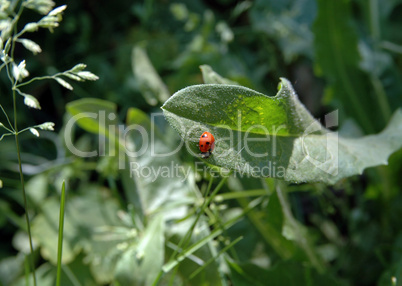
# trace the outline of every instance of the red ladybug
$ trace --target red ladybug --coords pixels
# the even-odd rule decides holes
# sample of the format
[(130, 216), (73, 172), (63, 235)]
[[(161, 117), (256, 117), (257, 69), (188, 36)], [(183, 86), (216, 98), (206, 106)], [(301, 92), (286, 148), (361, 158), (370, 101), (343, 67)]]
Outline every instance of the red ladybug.
[(199, 148), (201, 152), (201, 157), (204, 158), (208, 158), (211, 154), (215, 146), (215, 140), (213, 135), (209, 132), (204, 132), (201, 136), (199, 142)]

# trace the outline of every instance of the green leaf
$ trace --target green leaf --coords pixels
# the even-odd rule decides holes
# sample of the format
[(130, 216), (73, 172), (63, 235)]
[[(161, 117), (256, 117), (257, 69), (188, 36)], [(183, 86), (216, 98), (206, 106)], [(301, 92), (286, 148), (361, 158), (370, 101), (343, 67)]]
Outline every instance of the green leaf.
[[(57, 264), (58, 236), (58, 224), (59, 202), (53, 198), (42, 202), (43, 213), (39, 214), (32, 223), (32, 235), (41, 247), (41, 255), (55, 265)], [(64, 242), (62, 247), (63, 255), (62, 260), (63, 264), (71, 262), (81, 249), (77, 246), (77, 242), (75, 238), (79, 236), (78, 231), (71, 220), (66, 219), (64, 227)]]
[(164, 258), (164, 231), (165, 225), (163, 216), (155, 216), (150, 222), (137, 245), (131, 245), (126, 251), (122, 253), (115, 270), (115, 276), (120, 285), (152, 285), (152, 283), (156, 278), (163, 264)]
[[(194, 193), (190, 191), (192, 187), (194, 178), (193, 170), (188, 166), (182, 165), (174, 149), (163, 141), (163, 136), (145, 113), (138, 109), (130, 108), (127, 114), (127, 127), (136, 127), (139, 131), (144, 130), (141, 135), (133, 129), (127, 136), (126, 141), (126, 147), (129, 151), (127, 158), (129, 164), (123, 172), (123, 183), (129, 192), (133, 193), (136, 192), (144, 214), (149, 215), (163, 211), (165, 214), (165, 219), (180, 218), (187, 212), (187, 206), (192, 203), (195, 198)], [(138, 155), (133, 154), (134, 151), (138, 152)]]
[[(140, 206), (136, 212), (137, 214), (141, 210), (146, 218), (161, 214), (166, 222), (175, 219), (182, 219), (189, 215), (189, 206), (198, 199), (194, 191), (194, 173), (192, 168), (183, 164), (177, 154), (177, 146), (169, 146), (165, 137), (169, 137), (168, 129), (161, 133), (153, 121), (149, 119), (148, 115), (138, 109), (130, 108), (127, 114), (127, 126), (132, 127), (136, 126), (146, 131), (143, 135), (132, 132), (125, 139), (133, 146), (133, 150), (138, 150), (142, 148), (145, 142), (152, 142), (140, 156), (128, 156), (130, 167), (122, 172), (124, 186), (128, 193), (136, 193)], [(174, 266), (179, 265), (179, 273), (186, 278), (198, 268), (199, 264), (193, 262), (189, 257), (195, 255), (198, 261), (209, 261), (213, 256), (212, 247), (216, 254), (215, 246), (210, 245), (213, 238), (207, 225), (203, 222), (199, 222), (196, 227), (203, 230), (192, 236), (191, 242), (193, 245), (188, 248), (183, 249), (177, 261), (173, 261)], [(204, 269), (203, 273), (207, 273), (207, 277), (198, 277), (191, 280), (191, 285), (205, 285), (206, 281), (214, 285), (219, 285), (219, 275), (215, 262)], [(181, 238), (188, 230), (192, 220), (192, 216), (179, 224), (175, 223), (174, 228), (169, 228), (167, 237)]]
[[(310, 27), (316, 13), (316, 1), (312, 0), (304, 0), (303, 3), (295, 1), (258, 0), (254, 2), (249, 12), (250, 22), (253, 31), (257, 31), (265, 36), (262, 38), (269, 38), (277, 45), (281, 52), (281, 56), (287, 64), (294, 61), (302, 55), (310, 58), (312, 54), (311, 44), (313, 37)], [(262, 49), (268, 49), (273, 58), (275, 57), (272, 49), (265, 47)]]
[[(55, 285), (55, 274), (54, 267), (49, 263), (45, 263), (41, 265), (35, 270), (36, 281), (37, 285), (46, 286), (50, 286)], [(15, 286), (32, 286), (34, 285), (33, 280), (32, 273), (31, 273), (26, 277), (20, 277), (16, 282), (11, 285)], [(26, 282), (29, 281), (28, 283)]]
[(40, 205), (45, 200), (48, 190), (48, 177), (42, 173), (31, 178), (26, 184), (26, 191), (29, 198), (31, 200), (36, 204)]
[[(189, 207), (196, 199), (194, 189), (194, 173), (191, 167), (182, 164), (174, 151), (178, 147), (167, 144), (168, 131), (161, 133), (155, 125), (145, 113), (138, 109), (130, 108), (127, 114), (127, 125), (125, 130), (131, 131), (121, 135), (119, 148), (128, 148), (121, 153), (125, 155), (123, 159), (125, 169), (121, 171), (123, 186), (129, 201), (138, 220), (142, 219), (144, 224), (148, 221), (153, 220), (155, 216), (162, 215), (163, 220), (180, 219), (188, 215)], [(96, 274), (96, 278), (99, 283), (109, 283), (114, 274), (114, 270), (122, 255), (126, 256), (125, 261), (136, 251), (132, 248), (133, 239), (129, 235), (133, 230), (129, 228), (122, 231), (122, 235), (115, 235), (112, 227), (105, 235), (103, 240), (99, 234), (97, 239), (92, 239), (90, 261), (94, 261), (91, 266), (92, 271)], [(81, 100), (70, 103), (67, 108), (73, 115), (90, 112), (99, 113), (96, 111), (115, 106), (111, 103), (93, 99), (91, 100)], [(85, 130), (96, 133), (99, 129), (92, 127), (100, 124), (97, 118), (86, 118), (92, 122), (77, 121)], [(206, 262), (212, 255), (207, 245), (200, 245), (196, 255)], [(216, 280), (219, 276), (216, 267), (211, 265), (207, 267), (208, 275), (208, 280), (212, 279)], [(184, 268), (180, 265), (180, 272), (185, 272), (187, 276), (193, 272), (199, 266), (191, 264), (191, 269)], [(120, 264), (122, 276), (118, 276), (121, 280), (130, 279), (124, 272), (124, 266)], [(182, 236), (177, 227), (171, 230), (171, 236)], [(210, 234), (207, 226), (205, 233), (200, 239)], [(199, 279), (196, 285), (202, 285), (204, 279)], [(125, 245), (129, 246), (130, 251), (122, 248)], [(111, 232), (116, 239), (112, 240), (110, 236)], [(131, 153), (138, 151), (137, 156)], [(107, 136), (114, 136), (109, 132)], [(128, 237), (132, 241), (127, 241)]]
[(109, 128), (118, 124), (117, 119), (110, 120), (108, 116), (115, 113), (116, 107), (114, 103), (97, 99), (82, 99), (67, 104), (67, 111), (76, 118), (71, 122), (75, 122), (87, 131), (97, 134), (99, 133), (119, 141), (119, 153), (124, 156), (116, 156), (120, 163), (119, 167), (125, 168), (121, 171), (123, 181), (130, 203), (134, 204), (139, 212), (149, 215), (159, 211), (165, 211), (166, 218), (181, 217), (194, 196), (189, 187), (193, 181), (188, 179), (194, 179), (192, 168), (180, 164), (176, 153), (172, 152), (176, 147), (171, 147), (163, 141), (165, 134), (161, 134), (145, 113), (138, 109), (130, 108), (127, 114), (127, 126), (119, 137), (114, 133), (109, 132)]
[[(195, 156), (199, 156), (198, 142), (202, 133), (207, 130), (215, 136), (215, 148), (212, 156), (207, 159), (208, 163), (234, 170), (240, 173), (258, 177), (273, 177), (292, 182), (321, 182), (332, 184), (343, 178), (361, 173), (365, 168), (387, 163), (387, 158), (402, 146), (402, 109), (396, 112), (388, 127), (381, 134), (357, 138), (343, 138), (338, 136), (337, 132), (331, 132), (316, 121), (300, 101), (288, 80), (282, 78), (279, 93), (273, 98), (247, 88), (239, 86), (210, 84), (191, 86), (176, 92), (162, 107), (165, 117), (185, 141), (187, 149)], [(337, 125), (337, 112), (326, 115), (327, 120), (326, 125), (331, 127)]]
[[(318, 3), (318, 14), (313, 27), (314, 37), (316, 72), (327, 80), (328, 84), (326, 94), (334, 94), (338, 100), (341, 100), (342, 104), (337, 106), (345, 109), (347, 115), (356, 119), (366, 132), (372, 133), (376, 130), (379, 130), (385, 123), (384, 118), (381, 117), (381, 110), (377, 104), (370, 100), (370, 89), (367, 84), (368, 83), (367, 76), (359, 69), (360, 58), (357, 33), (352, 23), (352, 19), (350, 10), (350, 1), (344, 0), (320, 0)], [(376, 112), (371, 111), (376, 108)]]
[(117, 116), (116, 112), (117, 108), (115, 104), (111, 102), (103, 100), (92, 98), (84, 98), (86, 99), (77, 100), (73, 102), (68, 103), (66, 106), (67, 111), (72, 115), (74, 120), (70, 119), (70, 123), (74, 124), (76, 122), (79, 126), (88, 131), (97, 134), (108, 136), (110, 132), (109, 127), (117, 125)]
[[(95, 229), (110, 225), (117, 226), (122, 226), (121, 222), (117, 217), (118, 205), (115, 199), (113, 199), (107, 191), (97, 186), (85, 185), (85, 189), (80, 196), (70, 198), (66, 206), (64, 225), (63, 242), (62, 251), (63, 255), (62, 260), (63, 264), (70, 263), (79, 253), (83, 249), (93, 251), (94, 244), (96, 240), (94, 237)], [(32, 234), (36, 242), (38, 242), (41, 248), (41, 256), (56, 265), (57, 263), (59, 220), (58, 215), (60, 211), (60, 201), (54, 197), (48, 199), (42, 203), (41, 208), (42, 212), (36, 216), (32, 223)]]
[[(358, 65), (360, 58), (357, 48), (357, 35), (350, 22), (350, 16), (349, 1), (344, 0), (340, 1), (328, 0), (330, 1), (318, 0), (319, 10), (313, 29), (316, 36), (314, 43), (316, 47), (316, 55), (318, 58), (319, 64), (322, 70), (334, 76), (338, 76), (338, 73), (343, 69), (347, 67), (355, 67)], [(346, 21), (337, 21), (340, 19), (344, 19)], [(332, 18), (326, 18), (331, 14)], [(333, 57), (327, 57), (330, 53)], [(336, 65), (336, 61), (339, 61), (339, 65)]]
[(225, 84), (238, 85), (238, 83), (234, 81), (232, 81), (221, 76), (217, 73), (208, 65), (201, 65), (200, 68), (201, 69), (204, 83), (209, 84)]
[[(61, 274), (61, 285), (97, 285), (92, 277), (88, 266), (85, 262), (84, 257), (80, 255), (76, 260), (66, 266), (63, 270)], [(44, 286), (52, 286), (56, 285), (56, 267), (50, 263), (47, 262), (42, 264), (36, 269), (36, 273), (37, 285)], [(32, 274), (20, 277), (15, 283), (9, 284), (5, 284), (3, 285), (24, 286), (33, 286), (32, 280)], [(29, 283), (27, 285), (26, 280), (28, 279)], [(10, 273), (7, 274), (10, 276)]]
[(22, 271), (24, 263), (25, 258), (24, 254), (20, 252), (16, 256), (12, 256), (5, 258), (3, 258), (0, 262), (0, 281), (1, 285), (12, 285), (12, 282), (24, 271)]
[(147, 55), (145, 49), (139, 46), (134, 46), (132, 53), (132, 66), (134, 75), (138, 82), (140, 90), (146, 101), (151, 105), (155, 105), (159, 102), (165, 102), (169, 98), (170, 94), (166, 86), (156, 71)]

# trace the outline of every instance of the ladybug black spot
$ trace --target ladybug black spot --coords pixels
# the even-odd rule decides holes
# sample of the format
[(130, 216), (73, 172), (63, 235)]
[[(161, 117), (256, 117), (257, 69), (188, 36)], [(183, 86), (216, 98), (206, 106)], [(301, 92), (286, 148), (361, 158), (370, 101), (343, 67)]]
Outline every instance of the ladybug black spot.
[(207, 145), (211, 144), (209, 143), (211, 142), (206, 142)]

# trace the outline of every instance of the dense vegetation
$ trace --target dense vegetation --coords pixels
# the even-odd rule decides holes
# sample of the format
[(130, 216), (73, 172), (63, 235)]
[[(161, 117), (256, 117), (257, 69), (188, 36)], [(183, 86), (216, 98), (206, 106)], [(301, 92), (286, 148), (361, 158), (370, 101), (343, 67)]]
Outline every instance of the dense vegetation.
[[(157, 1), (73, 1), (53, 3), (49, 0), (0, 1), (1, 55), (0, 84), (0, 285), (56, 285), (56, 277), (65, 285), (397, 285), (402, 282), (402, 153), (400, 149), (402, 140), (402, 1), (357, 0)], [(266, 122), (288, 123), (281, 133), (281, 158), (270, 162), (279, 168), (286, 161), (286, 176), (244, 174), (234, 171), (239, 164), (261, 166), (261, 161), (243, 155), (244, 148), (231, 153), (222, 139), (228, 130), (243, 131), (231, 123), (240, 111), (246, 129), (248, 122), (270, 116)], [(310, 124), (317, 128), (306, 141), (309, 150), (319, 150), (318, 138), (339, 132), (339, 155), (339, 171), (334, 175), (321, 168), (319, 172), (304, 164), (300, 172), (291, 165), (306, 145), (295, 143)], [(198, 139), (204, 128), (214, 131), (217, 146), (209, 159), (201, 159), (198, 153)], [(65, 201), (62, 264), (58, 261), (59, 212)], [(267, 147), (256, 143), (250, 147), (254, 153), (264, 152)], [(326, 124), (327, 116), (336, 110), (336, 124)], [(231, 95), (239, 107), (231, 110), (227, 100)], [(246, 109), (265, 107), (258, 117)], [(126, 155), (125, 148), (137, 156)], [(331, 130), (324, 129), (313, 117)], [(294, 89), (300, 99), (292, 97)], [(220, 129), (218, 122), (229, 128)]]

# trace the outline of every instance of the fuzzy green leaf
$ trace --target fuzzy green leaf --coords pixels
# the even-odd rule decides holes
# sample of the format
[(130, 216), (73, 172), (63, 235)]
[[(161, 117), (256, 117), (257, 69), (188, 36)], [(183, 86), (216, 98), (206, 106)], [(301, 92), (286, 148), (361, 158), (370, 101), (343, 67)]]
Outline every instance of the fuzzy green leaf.
[[(184, 140), (190, 152), (195, 156), (199, 155), (198, 144), (200, 135), (207, 130), (214, 134), (216, 146), (212, 156), (206, 160), (211, 164), (231, 169), (240, 173), (260, 177), (273, 177), (292, 182), (321, 182), (332, 184), (343, 178), (361, 173), (365, 168), (387, 163), (389, 155), (399, 149), (402, 143), (402, 110), (398, 110), (388, 126), (382, 133), (355, 139), (338, 137), (337, 132), (330, 132), (314, 119), (297, 97), (289, 81), (282, 79), (279, 92), (275, 97), (270, 97), (247, 88), (239, 86), (214, 84), (191, 86), (177, 92), (162, 107), (165, 117)], [(336, 126), (338, 113), (328, 114), (327, 125)]]

